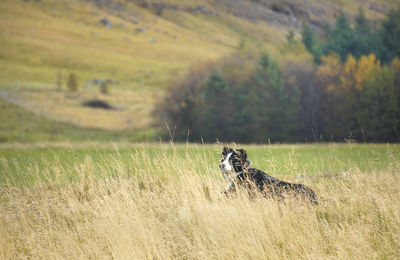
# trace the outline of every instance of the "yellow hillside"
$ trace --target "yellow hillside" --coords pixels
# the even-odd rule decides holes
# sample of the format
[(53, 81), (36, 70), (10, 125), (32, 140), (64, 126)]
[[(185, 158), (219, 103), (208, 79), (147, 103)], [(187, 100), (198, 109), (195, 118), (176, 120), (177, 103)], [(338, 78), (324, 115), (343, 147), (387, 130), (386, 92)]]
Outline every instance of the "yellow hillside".
[[(162, 98), (165, 88), (171, 80), (185, 72), (188, 67), (206, 60), (214, 60), (229, 53), (240, 50), (252, 51), (268, 50), (276, 56), (277, 44), (283, 42), (289, 28), (299, 32), (299, 26), (304, 19), (316, 25), (323, 19), (332, 20), (340, 7), (351, 16), (355, 14), (361, 3), (342, 1), (249, 1), (243, 0), (234, 2), (209, 0), (200, 2), (191, 0), (179, 1), (171, 0), (161, 1), (95, 0), (91, 1), (43, 0), (22, 1), (2, 0), (0, 4), (0, 97), (47, 117), (62, 121), (72, 122), (77, 125), (113, 129), (147, 128), (151, 126), (151, 112), (156, 101)], [(365, 6), (369, 19), (380, 19), (388, 9), (400, 5), (395, 1), (371, 1)], [(100, 111), (82, 107), (80, 103), (91, 99), (100, 99), (108, 102), (118, 109), (111, 111)], [(119, 84), (111, 86), (110, 95), (100, 94), (98, 86), (88, 84), (89, 80), (105, 78), (116, 80)], [(78, 79), (79, 92), (73, 95), (67, 94), (66, 83), (69, 73), (75, 73)], [(57, 90), (57, 83), (60, 79), (63, 84), (61, 91)]]

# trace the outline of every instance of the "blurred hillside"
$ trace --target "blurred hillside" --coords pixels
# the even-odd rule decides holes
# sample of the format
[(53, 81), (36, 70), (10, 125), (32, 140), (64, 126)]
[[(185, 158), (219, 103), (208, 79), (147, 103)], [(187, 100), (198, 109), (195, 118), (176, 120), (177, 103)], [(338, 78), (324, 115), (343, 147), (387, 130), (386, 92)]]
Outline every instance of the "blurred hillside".
[[(2, 0), (0, 4), (0, 73), (1, 97), (43, 116), (62, 121), (70, 122), (81, 127), (95, 127), (109, 129), (145, 129), (152, 125), (151, 113), (155, 101), (161, 98), (169, 82), (186, 71), (188, 67), (206, 60), (213, 60), (233, 52), (256, 52), (267, 50), (273, 55), (285, 39), (289, 30), (293, 30), (297, 38), (304, 20), (317, 29), (323, 27), (325, 22), (332, 22), (341, 10), (352, 20), (360, 6), (364, 7), (366, 17), (375, 23), (381, 20), (389, 10), (400, 7), (400, 2), (393, 0), (348, 1), (338, 0), (331, 1), (301, 0), (286, 1), (266, 0), (208, 0), (202, 1), (184, 0), (180, 1), (172, 0), (77, 0), (73, 1), (55, 0)], [(83, 107), (81, 103), (93, 99), (101, 99), (118, 108), (110, 111)], [(108, 94), (102, 94), (93, 82), (97, 79), (110, 79), (118, 83), (111, 86)], [(75, 73), (78, 79), (79, 91), (73, 94), (68, 93), (66, 84), (69, 73)]]

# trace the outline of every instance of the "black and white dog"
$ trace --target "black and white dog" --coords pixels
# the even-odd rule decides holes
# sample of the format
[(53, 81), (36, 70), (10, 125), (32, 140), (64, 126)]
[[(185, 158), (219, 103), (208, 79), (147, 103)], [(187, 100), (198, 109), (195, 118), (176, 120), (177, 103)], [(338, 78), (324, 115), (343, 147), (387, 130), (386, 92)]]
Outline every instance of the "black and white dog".
[(262, 171), (255, 168), (250, 168), (250, 162), (247, 158), (247, 154), (245, 150), (241, 149), (234, 150), (230, 148), (224, 147), (223, 150), (221, 163), (219, 166), (225, 179), (230, 181), (227, 192), (234, 192), (238, 186), (249, 188), (256, 187), (265, 197), (274, 197), (280, 199), (284, 198), (287, 195), (292, 195), (295, 197), (301, 196), (300, 197), (309, 201), (314, 204), (318, 204), (316, 193), (310, 188), (301, 184), (297, 184), (285, 182), (271, 176)]

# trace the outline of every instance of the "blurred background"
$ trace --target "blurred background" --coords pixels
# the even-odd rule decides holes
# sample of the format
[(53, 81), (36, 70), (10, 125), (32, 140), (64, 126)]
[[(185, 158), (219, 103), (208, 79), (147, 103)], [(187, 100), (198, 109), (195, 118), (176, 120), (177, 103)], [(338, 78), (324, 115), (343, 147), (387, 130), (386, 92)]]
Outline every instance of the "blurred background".
[(86, 141), (147, 141), (210, 142), (271, 143), (336, 141), (341, 142), (400, 142), (400, 133), (400, 1), (396, 0), (283, 0), (203, 0), (1, 0), (0, 5), (0, 142)]

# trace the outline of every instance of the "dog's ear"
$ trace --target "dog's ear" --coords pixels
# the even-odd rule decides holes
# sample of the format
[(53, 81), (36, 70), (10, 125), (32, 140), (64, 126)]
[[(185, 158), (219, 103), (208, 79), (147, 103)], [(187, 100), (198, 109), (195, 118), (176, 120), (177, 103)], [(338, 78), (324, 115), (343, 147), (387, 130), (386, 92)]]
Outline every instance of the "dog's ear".
[(223, 150), (222, 155), (225, 156), (234, 150), (232, 150), (232, 149), (227, 147), (223, 147)]
[(243, 162), (247, 162), (247, 154), (245, 150), (243, 149), (239, 149), (237, 150), (239, 153), (240, 157)]
[(249, 169), (250, 167), (251, 162), (247, 159), (247, 152), (243, 149), (239, 149), (238, 152), (239, 150), (240, 157), (242, 161), (242, 164), (245, 169)]

